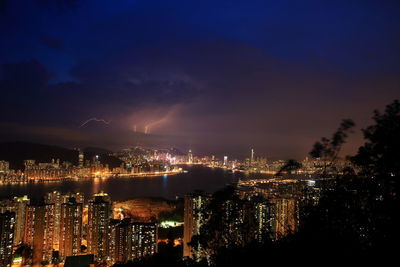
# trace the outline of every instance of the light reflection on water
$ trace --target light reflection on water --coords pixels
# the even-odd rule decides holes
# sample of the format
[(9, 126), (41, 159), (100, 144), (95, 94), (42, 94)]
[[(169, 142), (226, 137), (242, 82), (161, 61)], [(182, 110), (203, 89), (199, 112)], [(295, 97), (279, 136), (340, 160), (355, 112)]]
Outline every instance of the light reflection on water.
[(98, 178), (81, 181), (67, 181), (51, 183), (43, 183), (12, 185), (0, 185), (0, 198), (8, 198), (14, 196), (28, 195), (32, 198), (40, 198), (46, 193), (55, 190), (65, 193), (70, 192), (82, 192), (86, 199), (99, 191), (107, 192), (113, 200), (119, 201), (137, 197), (162, 197), (172, 199), (178, 196), (182, 196), (195, 190), (203, 190), (210, 193), (222, 188), (228, 184), (237, 181), (239, 177), (244, 177), (243, 173), (234, 173), (220, 169), (214, 169), (199, 166), (185, 167), (189, 172), (174, 175), (155, 177), (117, 178)]

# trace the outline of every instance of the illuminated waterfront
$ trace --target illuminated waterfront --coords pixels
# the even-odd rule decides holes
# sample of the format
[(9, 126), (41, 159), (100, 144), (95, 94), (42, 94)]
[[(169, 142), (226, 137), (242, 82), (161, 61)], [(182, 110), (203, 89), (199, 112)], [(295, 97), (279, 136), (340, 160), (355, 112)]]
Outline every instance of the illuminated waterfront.
[[(221, 188), (230, 183), (237, 181), (239, 177), (245, 177), (245, 173), (233, 173), (229, 171), (217, 168), (210, 168), (199, 166), (195, 166), (191, 167), (187, 166), (184, 169), (189, 171), (173, 175), (167, 175), (155, 177), (132, 178), (118, 177), (87, 179), (80, 181), (73, 180), (69, 181), (42, 183), (17, 184), (5, 185), (0, 185), (0, 198), (4, 198), (23, 195), (27, 194), (33, 198), (42, 196), (49, 191), (57, 190), (63, 193), (80, 191), (86, 196), (90, 196), (100, 191), (104, 191), (109, 193), (113, 200), (119, 201), (137, 197), (163, 197), (172, 199), (176, 196), (182, 196), (195, 190), (203, 190), (207, 192), (213, 192)], [(258, 177), (267, 177), (267, 175), (255, 175)]]

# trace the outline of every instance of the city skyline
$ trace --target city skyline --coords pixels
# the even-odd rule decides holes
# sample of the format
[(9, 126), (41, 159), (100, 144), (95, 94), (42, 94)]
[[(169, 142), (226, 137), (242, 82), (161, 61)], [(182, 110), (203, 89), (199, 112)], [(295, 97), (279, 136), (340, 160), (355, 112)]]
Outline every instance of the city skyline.
[(285, 1), (281, 2), (249, 1), (205, 1), (193, 3), (182, 1), (120, 1), (116, 4), (110, 1), (77, 0), (73, 1), (4, 1), (0, 7), (0, 30), (4, 37), (0, 45), (0, 88), (3, 100), (0, 123), (0, 139), (7, 141), (29, 141), (73, 147), (96, 146), (114, 149), (136, 145), (176, 146), (184, 150), (192, 149), (200, 154), (226, 154), (242, 158), (252, 146), (260, 153), (276, 158), (303, 158), (315, 140), (332, 132), (343, 118), (352, 118), (356, 123), (355, 133), (344, 148), (344, 154), (354, 154), (361, 142), (361, 129), (371, 122), (372, 110), (381, 108), (399, 96), (399, 68), (399, 3), (390, 0), (387, 4), (375, 1), (338, 1), (329, 4), (316, 1)]
[(378, 260), (380, 267), (396, 261), (400, 236), (400, 67), (400, 0), (341, 0), (331, 1), (309, 0), (202, 0), (0, 0), (0, 267), (208, 267), (336, 264), (361, 266)]

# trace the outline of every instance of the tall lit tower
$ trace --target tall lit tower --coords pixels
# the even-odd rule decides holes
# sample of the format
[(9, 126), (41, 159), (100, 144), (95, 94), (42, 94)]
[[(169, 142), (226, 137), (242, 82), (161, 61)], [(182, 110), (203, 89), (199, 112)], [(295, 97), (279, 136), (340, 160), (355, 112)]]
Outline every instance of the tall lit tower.
[(110, 221), (112, 218), (112, 203), (109, 197), (106, 193), (99, 193), (94, 195), (94, 199), (89, 202), (88, 213), (88, 254), (94, 254), (97, 262), (103, 262), (107, 259), (109, 250), (109, 239)]
[(130, 260), (141, 259), (139, 258), (147, 257), (153, 255), (157, 252), (157, 247), (158, 231), (156, 223), (143, 223), (137, 222), (131, 224), (130, 229), (131, 233), (130, 234)]
[(14, 236), (15, 218), (15, 213), (13, 212), (7, 211), (4, 213), (0, 213), (0, 266), (8, 267), (11, 266), (12, 255), (13, 241)]
[(54, 230), (53, 247), (55, 250), (59, 250), (59, 243), (60, 231), (61, 211), (61, 205), (63, 202), (63, 197), (59, 191), (53, 191), (46, 194), (45, 201), (46, 204), (54, 204), (54, 217), (53, 221), (54, 225)]
[(251, 151), (250, 166), (252, 166), (254, 162), (254, 150), (252, 147)]
[(79, 163), (79, 167), (83, 167), (84, 159), (84, 154), (80, 149), (79, 151), (78, 159)]
[(110, 230), (109, 247), (110, 247), (109, 256), (112, 264), (119, 262), (124, 262), (128, 261), (130, 254), (131, 227), (130, 222), (130, 217), (122, 220), (111, 220), (110, 226)]
[(227, 166), (228, 162), (228, 157), (226, 156), (224, 156), (224, 161), (223, 165), (226, 166)]
[[(188, 245), (194, 235), (200, 234), (200, 228), (204, 221), (204, 216), (203, 209), (210, 199), (210, 197), (204, 194), (200, 193), (185, 196), (184, 201), (184, 228), (183, 251), (183, 257), (189, 257), (200, 258), (202, 255), (194, 255), (193, 252), (192, 247)], [(201, 251), (198, 247), (195, 251)]]
[(14, 244), (17, 245), (21, 243), (23, 243), (25, 228), (25, 220), (27, 205), (29, 205), (30, 201), (30, 200), (26, 195), (22, 197), (14, 197), (15, 207), (16, 205), (15, 213), (16, 211), (16, 215), (15, 222), (16, 220), (15, 229)]
[(193, 155), (191, 150), (189, 150), (188, 155), (188, 162), (189, 164), (193, 164)]
[(35, 265), (39, 264), (43, 261), (51, 262), (53, 247), (54, 227), (54, 223), (55, 211), (54, 204), (41, 204), (33, 205), (31, 204), (27, 206), (26, 214), (25, 227), (25, 233), (24, 242), (29, 245), (33, 248), (33, 264)]
[(288, 235), (294, 233), (298, 230), (299, 220), (299, 204), (297, 199), (293, 198), (275, 198), (270, 200), (271, 203), (275, 204), (275, 219), (276, 221), (275, 238), (278, 239)]
[(61, 212), (60, 235), (60, 240), (59, 244), (60, 250), (60, 255), (64, 258), (68, 256), (75, 256), (79, 254), (81, 246), (82, 222), (83, 204), (76, 202), (75, 198), (71, 197), (68, 202), (61, 204)]
[(276, 227), (275, 208), (275, 204), (265, 201), (261, 201), (256, 203), (254, 207), (255, 211), (256, 232), (256, 236), (255, 236), (257, 240), (261, 241), (267, 236), (272, 239), (274, 239), (276, 234)]

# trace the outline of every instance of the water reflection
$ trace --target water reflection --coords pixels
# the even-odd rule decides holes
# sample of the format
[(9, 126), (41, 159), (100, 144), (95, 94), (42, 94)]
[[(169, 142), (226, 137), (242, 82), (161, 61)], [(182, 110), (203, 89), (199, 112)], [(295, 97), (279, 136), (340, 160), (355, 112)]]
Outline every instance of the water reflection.
[(15, 196), (29, 195), (33, 198), (40, 198), (47, 192), (56, 190), (62, 193), (75, 192), (83, 192), (87, 197), (101, 191), (108, 192), (113, 200), (124, 200), (136, 197), (161, 197), (173, 199), (177, 196), (182, 196), (195, 190), (203, 190), (207, 192), (213, 192), (224, 187), (228, 184), (236, 181), (245, 174), (239, 173), (234, 173), (219, 169), (214, 169), (198, 166), (186, 168), (188, 172), (170, 176), (126, 178), (108, 178), (104, 179), (98, 178), (81, 181), (66, 181), (55, 183), (42, 183), (14, 185), (4, 185), (0, 186), (0, 198), (7, 198)]

